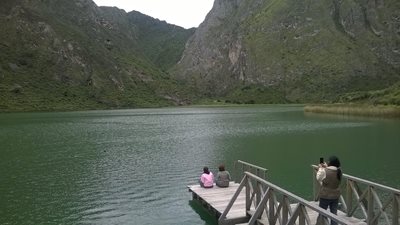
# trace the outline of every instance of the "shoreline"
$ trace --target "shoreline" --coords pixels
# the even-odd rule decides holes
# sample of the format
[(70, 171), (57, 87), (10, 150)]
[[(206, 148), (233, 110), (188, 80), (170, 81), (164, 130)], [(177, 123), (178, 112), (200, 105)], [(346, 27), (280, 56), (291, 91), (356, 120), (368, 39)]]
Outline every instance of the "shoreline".
[(372, 105), (352, 104), (323, 104), (321, 105), (306, 105), (304, 108), (304, 112), (311, 113), (332, 114), (341, 115), (360, 116), (369, 117), (392, 118), (400, 118), (400, 106), (390, 105), (389, 106), (383, 105), (375, 105), (377, 106)]

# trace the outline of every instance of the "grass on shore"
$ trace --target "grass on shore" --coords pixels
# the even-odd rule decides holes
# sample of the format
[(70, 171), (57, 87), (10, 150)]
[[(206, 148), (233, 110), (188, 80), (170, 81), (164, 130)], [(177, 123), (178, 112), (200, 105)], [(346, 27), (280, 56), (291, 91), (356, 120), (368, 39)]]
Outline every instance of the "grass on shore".
[(347, 115), (362, 116), (371, 117), (394, 118), (400, 118), (400, 106), (372, 105), (348, 104), (328, 104), (324, 105), (308, 105), (304, 107), (304, 112), (319, 113), (336, 114)]

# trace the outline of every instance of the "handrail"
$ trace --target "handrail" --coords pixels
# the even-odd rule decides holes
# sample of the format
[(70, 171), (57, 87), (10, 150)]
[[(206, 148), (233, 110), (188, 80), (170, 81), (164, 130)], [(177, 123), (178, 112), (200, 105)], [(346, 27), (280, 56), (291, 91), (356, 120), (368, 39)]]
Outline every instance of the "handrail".
[(318, 206), (314, 204), (312, 204), (308, 201), (284, 189), (265, 180), (250, 173), (246, 172), (245, 171), (245, 175), (252, 178), (265, 185), (271, 188), (275, 191), (277, 191), (286, 196), (307, 207), (330, 219), (332, 219), (337, 222), (343, 224), (347, 224), (348, 222), (334, 214), (330, 213), (329, 211), (325, 210)]
[[(265, 179), (267, 178), (266, 175), (268, 169), (261, 167), (244, 161), (238, 160), (235, 162), (235, 166), (236, 168), (236, 163), (242, 165), (241, 166), (242, 170), (242, 172), (249, 171), (251, 171), (249, 172), (255, 171), (255, 174)], [(247, 170), (245, 170), (245, 165), (247, 168)], [(262, 172), (262, 174), (259, 173)]]
[(261, 170), (265, 172), (269, 170), (268, 169), (255, 165), (244, 161), (238, 160), (237, 162), (241, 164), (243, 164), (257, 169)]
[[(340, 224), (350, 224), (346, 220), (333, 214), (306, 200), (278, 186), (271, 183), (260, 177), (249, 172), (244, 172), (244, 176), (237, 190), (219, 219), (219, 224), (222, 224), (230, 210), (243, 188), (246, 187), (246, 213), (250, 210), (252, 205), (254, 207), (255, 211), (249, 221), (249, 225), (255, 224), (257, 220), (263, 216), (267, 217), (269, 224), (273, 225), (278, 223), (287, 225), (295, 224), (296, 220), (299, 220), (299, 224), (310, 224), (310, 218), (306, 210), (306, 207), (314, 211), (318, 212), (321, 216), (318, 224), (328, 224), (328, 218)], [(291, 209), (289, 199), (294, 200), (297, 204), (296, 208), (293, 212)], [(280, 202), (277, 201), (276, 193), (283, 196), (283, 200)], [(252, 183), (256, 183), (256, 187), (262, 190), (256, 191), (252, 188)], [(253, 202), (254, 193), (256, 195), (262, 195), (259, 197), (255, 196), (260, 201)]]
[[(396, 194), (400, 194), (400, 190), (387, 186), (380, 184), (367, 180), (353, 176), (346, 174), (343, 173), (342, 176), (344, 178), (359, 182), (367, 185), (373, 187), (381, 189), (385, 191), (388, 191)], [(311, 165), (313, 168), (317, 170), (319, 167), (315, 165)]]
[[(342, 200), (347, 216), (353, 216), (357, 209), (359, 208), (364, 216), (368, 225), (374, 225), (379, 223), (377, 222), (384, 222), (389, 225), (400, 225), (400, 214), (399, 210), (400, 202), (400, 190), (350, 175), (343, 173), (342, 177), (345, 182), (345, 190), (340, 198)], [(321, 185), (316, 180), (315, 174), (318, 169), (317, 165), (311, 165), (314, 172), (313, 176), (314, 184), (314, 200), (318, 200), (318, 191)], [(377, 192), (378, 190), (383, 191), (386, 202), (382, 202)], [(365, 187), (363, 191), (361, 187)], [(391, 208), (391, 212), (387, 211)]]
[(360, 178), (346, 174), (343, 174), (343, 177), (351, 180), (366, 184), (372, 187), (378, 188), (383, 190), (386, 191), (391, 192), (395, 194), (399, 194), (400, 196), (400, 190), (380, 184), (376, 183)]

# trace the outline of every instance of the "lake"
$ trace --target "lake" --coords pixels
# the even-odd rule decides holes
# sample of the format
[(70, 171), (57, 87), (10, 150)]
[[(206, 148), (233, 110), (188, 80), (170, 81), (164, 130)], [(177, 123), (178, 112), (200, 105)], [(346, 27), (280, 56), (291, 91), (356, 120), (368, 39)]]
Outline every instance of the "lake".
[(400, 168), (398, 164), (400, 157), (400, 120), (392, 120), (309, 114), (305, 114), (301, 106), (286, 105), (282, 106), (201, 107), (50, 113), (14, 113), (0, 114), (0, 224), (118, 224), (215, 225), (216, 221), (192, 200), (186, 186), (197, 182), (203, 167), (207, 166), (216, 173), (219, 164), (224, 163), (235, 179), (240, 181), (241, 175), (234, 167), (234, 161), (241, 160), (267, 168), (270, 181), (306, 199), (312, 199), (312, 171), (310, 165), (318, 163), (320, 157), (338, 156), (342, 163), (342, 172), (400, 189)]

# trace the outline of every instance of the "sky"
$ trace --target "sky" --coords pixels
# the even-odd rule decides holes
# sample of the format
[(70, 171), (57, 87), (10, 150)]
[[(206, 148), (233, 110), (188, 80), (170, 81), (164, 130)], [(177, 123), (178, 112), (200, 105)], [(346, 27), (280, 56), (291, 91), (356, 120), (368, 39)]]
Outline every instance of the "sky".
[(211, 9), (215, 0), (93, 0), (99, 6), (114, 6), (123, 9), (127, 12), (134, 10), (158, 19), (160, 20), (164, 20), (168, 23), (177, 25), (186, 28), (198, 27), (201, 22), (203, 22), (207, 14)]

